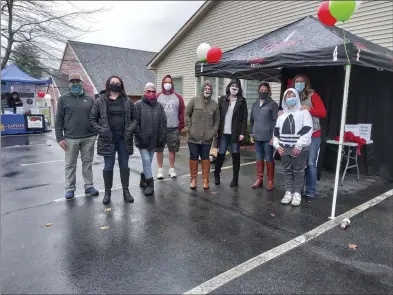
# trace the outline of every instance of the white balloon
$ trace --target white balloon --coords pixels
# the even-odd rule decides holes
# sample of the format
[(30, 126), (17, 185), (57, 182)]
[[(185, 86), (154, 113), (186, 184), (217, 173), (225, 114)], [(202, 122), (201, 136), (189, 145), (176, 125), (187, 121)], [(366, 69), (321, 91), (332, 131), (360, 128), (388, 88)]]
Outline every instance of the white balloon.
[(47, 95), (46, 93), (44, 99), (50, 100), (52, 98), (50, 94), (47, 93)]
[(360, 6), (362, 1), (354, 1), (356, 2), (356, 6), (354, 12), (354, 13), (358, 11), (356, 10), (358, 10)]
[(205, 43), (202, 43), (198, 46), (197, 51), (197, 58), (201, 61), (205, 61), (207, 58), (207, 54), (211, 47), (209, 44)]

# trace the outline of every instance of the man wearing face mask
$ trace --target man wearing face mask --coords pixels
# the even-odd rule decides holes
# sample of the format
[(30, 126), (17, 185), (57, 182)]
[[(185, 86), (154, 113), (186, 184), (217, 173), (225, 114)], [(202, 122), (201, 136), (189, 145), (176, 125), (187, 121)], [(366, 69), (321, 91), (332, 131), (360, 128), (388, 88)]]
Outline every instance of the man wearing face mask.
[[(185, 126), (184, 118), (185, 106), (183, 98), (177, 93), (175, 91), (172, 78), (170, 75), (166, 75), (162, 81), (162, 92), (157, 94), (157, 100), (164, 108), (167, 119), (167, 145), (169, 153), (169, 160), (170, 168), (168, 173), (171, 178), (175, 178), (177, 177), (175, 169), (175, 160), (176, 154), (179, 150), (180, 146), (180, 132)], [(157, 162), (158, 168), (157, 179), (164, 179), (163, 164), (163, 148), (161, 149), (157, 149)]]
[(202, 176), (204, 189), (208, 189), (209, 185), (210, 163), (209, 154), (212, 142), (218, 131), (220, 119), (218, 105), (215, 101), (211, 99), (213, 87), (210, 81), (205, 81), (202, 86), (201, 91), (201, 95), (192, 99), (187, 105), (185, 118), (188, 131), (188, 142), (190, 154), (189, 164), (190, 168), (190, 188), (194, 190), (197, 186), (198, 162), (200, 157), (202, 164)]
[(83, 83), (81, 75), (77, 74), (69, 74), (69, 92), (58, 99), (55, 127), (56, 137), (58, 143), (65, 152), (65, 168), (66, 190), (65, 198), (70, 199), (74, 198), (74, 192), (76, 189), (76, 171), (77, 159), (80, 151), (82, 164), (82, 172), (85, 183), (84, 187), (86, 196), (96, 196), (100, 193), (93, 187), (93, 178), (92, 165), (94, 154), (94, 146), (96, 138), (96, 134), (92, 129), (89, 120), (91, 110), (94, 103), (93, 99), (84, 92)]
[(238, 180), (240, 168), (240, 142), (244, 140), (247, 130), (248, 113), (246, 100), (243, 96), (240, 80), (238, 79), (233, 79), (227, 86), (226, 91), (226, 95), (220, 97), (218, 103), (220, 114), (220, 125), (218, 134), (219, 148), (215, 165), (215, 184), (220, 185), (220, 176), (221, 168), (223, 164), (228, 146), (229, 144), (231, 147), (232, 160), (233, 168), (233, 178), (230, 184), (230, 187), (234, 187), (238, 186)]

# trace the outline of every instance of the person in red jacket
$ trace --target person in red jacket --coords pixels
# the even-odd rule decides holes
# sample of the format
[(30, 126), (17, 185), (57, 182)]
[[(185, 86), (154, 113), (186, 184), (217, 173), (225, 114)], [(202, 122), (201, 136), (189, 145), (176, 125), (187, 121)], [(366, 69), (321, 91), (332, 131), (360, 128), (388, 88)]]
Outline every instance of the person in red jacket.
[(296, 89), (299, 93), (302, 106), (300, 110), (308, 110), (312, 116), (313, 124), (313, 128), (312, 141), (310, 147), (305, 176), (306, 196), (307, 202), (311, 202), (315, 196), (317, 177), (317, 164), (321, 141), (321, 130), (320, 119), (326, 118), (326, 110), (323, 101), (316, 91), (312, 89), (309, 78), (305, 74), (300, 74), (295, 76), (292, 82), (292, 87)]
[[(185, 106), (183, 98), (177, 93), (175, 91), (172, 77), (170, 75), (166, 75), (162, 81), (162, 92), (157, 94), (157, 101), (163, 105), (167, 119), (167, 143), (169, 154), (169, 165), (170, 163), (169, 175), (172, 179), (177, 177), (174, 165), (175, 165), (175, 160), (176, 154), (179, 150), (180, 146), (180, 132), (185, 126)], [(158, 168), (157, 179), (161, 180), (164, 178), (163, 167), (163, 149), (156, 149), (157, 157), (157, 162)]]

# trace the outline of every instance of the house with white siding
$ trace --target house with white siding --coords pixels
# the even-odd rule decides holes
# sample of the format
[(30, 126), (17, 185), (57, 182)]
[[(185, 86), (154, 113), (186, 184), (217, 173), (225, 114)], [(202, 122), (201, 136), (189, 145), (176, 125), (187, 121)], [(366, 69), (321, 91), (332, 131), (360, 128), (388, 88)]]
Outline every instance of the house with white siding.
[[(223, 52), (230, 50), (270, 32), (309, 15), (317, 17), (317, 11), (321, 1), (216, 1), (208, 0), (200, 8), (148, 64), (148, 69), (156, 72), (157, 85), (161, 85), (161, 78), (170, 73), (174, 79), (175, 89), (184, 97), (186, 104), (195, 94), (205, 77), (195, 78), (196, 50), (199, 44), (205, 42), (211, 45), (221, 48)], [(347, 23), (339, 23), (337, 26), (375, 43), (393, 50), (393, 1), (362, 1), (360, 8)], [(248, 103), (251, 104), (257, 97), (257, 86), (260, 81), (248, 80), (242, 81)], [(225, 88), (228, 81), (224, 78), (206, 78), (213, 82), (215, 88), (214, 99), (225, 93)], [(281, 83), (272, 83), (273, 99), (279, 101)]]

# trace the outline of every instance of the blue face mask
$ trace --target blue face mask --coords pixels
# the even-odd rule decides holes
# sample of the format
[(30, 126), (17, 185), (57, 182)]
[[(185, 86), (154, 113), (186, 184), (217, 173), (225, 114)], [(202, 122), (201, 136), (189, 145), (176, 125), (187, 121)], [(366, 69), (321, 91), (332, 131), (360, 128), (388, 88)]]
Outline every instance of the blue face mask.
[(305, 82), (296, 82), (295, 84), (295, 88), (300, 94), (305, 88)]
[(288, 97), (286, 100), (286, 105), (287, 103), (288, 107), (294, 107), (297, 103), (297, 98), (295, 97)]
[(72, 94), (76, 96), (83, 94), (83, 85), (81, 84), (73, 84), (70, 88), (71, 95)]

